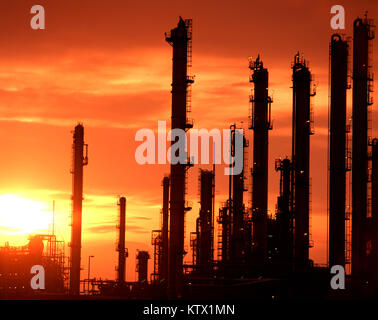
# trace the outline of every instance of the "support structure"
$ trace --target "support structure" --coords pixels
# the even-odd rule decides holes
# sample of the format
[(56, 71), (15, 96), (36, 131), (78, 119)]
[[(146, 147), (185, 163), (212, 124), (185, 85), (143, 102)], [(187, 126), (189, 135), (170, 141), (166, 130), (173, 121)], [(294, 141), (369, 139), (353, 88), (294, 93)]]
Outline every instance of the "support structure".
[(331, 38), (330, 47), (330, 108), (329, 113), (330, 117), (329, 138), (329, 266), (338, 265), (345, 266), (345, 247), (346, 192), (346, 173), (347, 169), (346, 134), (346, 109), (348, 78), (348, 42), (342, 38), (339, 34), (333, 34)]
[(263, 67), (263, 63), (258, 55), (257, 60), (250, 60), (249, 67), (253, 73), (249, 81), (254, 83), (254, 94), (250, 96), (251, 108), (251, 114), (250, 112), (251, 122), (249, 128), (254, 130), (253, 151), (252, 186), (252, 210), (253, 232), (252, 252), (254, 263), (261, 264), (265, 264), (267, 257), (267, 234), (268, 176), (268, 130), (272, 129), (271, 120), (271, 106), (272, 100), (268, 95), (268, 70)]
[(372, 103), (369, 94), (372, 78), (369, 62), (369, 43), (374, 37), (371, 21), (366, 18), (362, 19), (357, 18), (354, 22), (353, 47), (353, 109), (352, 113), (353, 123), (352, 154), (352, 276), (359, 279), (363, 278), (366, 271), (366, 242), (368, 199), (368, 106)]
[[(193, 82), (193, 77), (189, 77), (189, 69), (191, 62), (191, 45), (192, 27), (191, 20), (183, 20), (181, 16), (177, 27), (171, 30), (169, 34), (166, 34), (166, 41), (172, 45), (173, 49), (172, 92), (172, 119), (171, 126), (172, 130), (177, 129), (186, 130), (191, 128), (192, 124), (188, 122), (187, 113), (190, 103), (190, 86)], [(170, 180), (171, 185), (170, 196), (170, 220), (169, 253), (168, 282), (168, 296), (179, 298), (182, 296), (183, 280), (184, 234), (184, 226), (186, 206), (185, 203), (186, 181), (186, 172), (188, 165), (184, 163), (171, 163)], [(173, 150), (171, 157), (179, 157)], [(176, 137), (172, 144), (178, 142), (178, 137)]]
[[(82, 217), (83, 184), (83, 166), (88, 165), (88, 149), (86, 144), (84, 144), (84, 127), (79, 123), (75, 128), (73, 138), (73, 167), (71, 172), (73, 176), (72, 212), (71, 238), (70, 249), (71, 252), (70, 257), (70, 295), (80, 295), (80, 281), (81, 247)], [(85, 153), (83, 152), (85, 147)]]
[(293, 68), (293, 100), (292, 151), (293, 173), (292, 181), (293, 203), (293, 208), (295, 223), (295, 260), (298, 268), (306, 267), (309, 262), (310, 233), (309, 226), (310, 200), (310, 179), (309, 175), (310, 167), (310, 135), (314, 133), (312, 128), (313, 120), (310, 102), (311, 90), (311, 75), (306, 61), (297, 53), (294, 58)]

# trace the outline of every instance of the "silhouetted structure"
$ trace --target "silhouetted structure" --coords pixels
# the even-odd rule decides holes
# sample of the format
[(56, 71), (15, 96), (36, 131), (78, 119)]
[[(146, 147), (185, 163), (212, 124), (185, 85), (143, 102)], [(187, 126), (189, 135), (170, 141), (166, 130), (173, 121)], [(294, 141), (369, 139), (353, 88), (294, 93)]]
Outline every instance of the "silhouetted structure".
[[(28, 245), (17, 247), (12, 247), (7, 244), (0, 248), (0, 298), (11, 299), (16, 299), (24, 297), (51, 294), (64, 294), (66, 282), (64, 247), (64, 241), (57, 241), (55, 235), (46, 234), (39, 234), (30, 236)], [(41, 290), (33, 290), (31, 287), (31, 279), (33, 276), (30, 271), (33, 265), (42, 265), (45, 271), (45, 289)]]
[(214, 239), (213, 234), (214, 214), (213, 210), (214, 188), (214, 172), (207, 170), (201, 170), (199, 178), (200, 182), (200, 202), (201, 206), (199, 216), (197, 219), (197, 225), (198, 227), (196, 231), (197, 235), (197, 258), (196, 263), (201, 273), (206, 274), (210, 273), (213, 260), (213, 241)]
[(371, 188), (371, 196), (372, 202), (371, 215), (369, 223), (370, 228), (368, 230), (371, 242), (371, 249), (368, 258), (368, 266), (369, 280), (372, 284), (376, 291), (378, 288), (378, 276), (377, 272), (378, 268), (378, 139), (372, 139), (372, 172), (371, 179), (372, 183)]
[(168, 176), (165, 176), (162, 181), (163, 191), (163, 204), (161, 212), (162, 215), (161, 220), (161, 230), (152, 230), (152, 239), (151, 243), (154, 247), (154, 271), (152, 275), (152, 280), (166, 283), (168, 276), (168, 252), (169, 245), (168, 241), (169, 217), (169, 186), (170, 184)]
[(291, 207), (292, 196), (291, 191), (292, 163), (288, 158), (281, 160), (276, 160), (275, 167), (276, 171), (280, 171), (280, 194), (277, 200), (277, 210), (276, 214), (277, 228), (278, 261), (286, 263), (291, 263), (293, 258), (293, 217)]
[(238, 175), (233, 170), (234, 164), (230, 164), (230, 169), (233, 174), (229, 176), (229, 197), (227, 201), (219, 210), (218, 224), (220, 224), (218, 228), (218, 254), (221, 259), (221, 266), (225, 272), (229, 272), (233, 275), (240, 274), (242, 264), (246, 263), (249, 256), (251, 245), (251, 225), (243, 201), (243, 195), (246, 190), (244, 184), (244, 162), (245, 150), (248, 145), (243, 133), (236, 129), (236, 125), (230, 125), (230, 132), (231, 156), (234, 157), (235, 153), (237, 135), (242, 135), (243, 147), (242, 153), (243, 157), (243, 166), (241, 171)]
[(230, 246), (231, 239), (231, 226), (232, 226), (231, 222), (230, 209), (230, 198), (219, 209), (219, 215), (217, 220), (218, 224), (218, 260), (220, 260), (222, 265), (226, 264), (230, 259), (231, 244)]
[(148, 278), (148, 259), (150, 259), (149, 253), (146, 251), (138, 251), (136, 259), (137, 259), (136, 270), (138, 274), (138, 282), (147, 282)]
[[(70, 269), (70, 295), (78, 295), (80, 292), (80, 274), (81, 252), (82, 211), (83, 189), (83, 166), (88, 165), (88, 150), (87, 145), (84, 144), (84, 127), (79, 123), (75, 128), (73, 138), (73, 167), (71, 172), (73, 175), (73, 184), (72, 207), (71, 245), (70, 246), (71, 250), (70, 261), (71, 264)], [(84, 146), (85, 150), (85, 156), (84, 153)]]
[(162, 245), (160, 275), (160, 279), (167, 281), (168, 277), (168, 260), (169, 254), (168, 256), (169, 250), (168, 252), (169, 245), (168, 241), (169, 241), (168, 233), (169, 225), (169, 195), (170, 181), (169, 177), (164, 177), (162, 182), (163, 186), (163, 196), (162, 219)]
[(126, 198), (124, 197), (120, 197), (118, 205), (119, 205), (119, 237), (117, 249), (118, 253), (118, 262), (117, 273), (118, 277), (117, 280), (120, 284), (121, 283), (125, 282), (125, 277), (126, 257), (128, 256), (128, 252), (126, 248), (125, 247), (125, 242), (126, 220)]
[(295, 222), (295, 257), (296, 263), (299, 268), (307, 266), (309, 262), (309, 249), (310, 245), (309, 222), (310, 200), (310, 179), (309, 175), (310, 161), (310, 136), (313, 132), (312, 125), (313, 121), (310, 100), (311, 93), (310, 89), (311, 81), (311, 74), (305, 60), (297, 53), (294, 58), (293, 68), (293, 98), (292, 151), (293, 173), (292, 182), (293, 204), (293, 210)]
[(372, 31), (371, 21), (366, 19), (355, 19), (354, 24), (353, 47), (353, 114), (352, 112), (353, 124), (352, 153), (352, 275), (361, 278), (366, 271), (366, 234), (365, 236), (368, 205), (368, 192), (367, 188), (368, 180), (368, 107), (371, 103), (369, 93), (371, 86), (372, 77), (370, 72), (369, 57), (369, 41), (373, 39), (374, 35)]
[[(245, 241), (245, 213), (246, 215), (243, 196), (246, 190), (244, 184), (244, 162), (243, 164), (243, 169), (240, 174), (233, 174), (230, 180), (233, 183), (229, 186), (231, 193), (230, 192), (231, 216), (232, 225), (231, 244), (231, 262), (238, 264), (246, 262), (247, 247), (248, 245)], [(243, 134), (236, 130), (235, 126), (231, 131), (231, 143), (232, 147), (231, 152), (234, 157), (236, 152), (236, 135), (242, 135), (243, 147), (242, 153), (244, 159), (244, 152), (246, 147), (247, 147), (245, 138)]]
[[(83, 188), (83, 166), (88, 163), (88, 151), (84, 142), (84, 128), (80, 124), (75, 127), (73, 149), (73, 205), (69, 296), (65, 268), (64, 246), (52, 235), (33, 235), (28, 245), (21, 247), (0, 246), (0, 298), (41, 297), (47, 298), (80, 299), (79, 292), (94, 300), (102, 296), (125, 299), (193, 298), (200, 299), (217, 299), (221, 298), (283, 300), (287, 298), (332, 298), (329, 268), (315, 265), (309, 260), (310, 236), (310, 136), (313, 132), (311, 104), (311, 74), (306, 61), (296, 54), (293, 66), (293, 110), (292, 159), (275, 160), (275, 169), (280, 172), (280, 191), (275, 218), (267, 213), (268, 131), (271, 127), (270, 114), (271, 99), (268, 95), (268, 73), (259, 57), (250, 63), (255, 94), (251, 97), (250, 128), (254, 130), (254, 144), (252, 210), (247, 210), (244, 203), (245, 179), (244, 175), (247, 140), (235, 125), (230, 126), (230, 157), (234, 157), (243, 149), (243, 171), (229, 176), (228, 200), (219, 209), (218, 259), (213, 259), (215, 171), (200, 170), (201, 207), (191, 242), (193, 249), (193, 264), (183, 266), (185, 212), (191, 208), (185, 203), (187, 158), (171, 165), (171, 175), (163, 179), (163, 198), (161, 229), (152, 231), (152, 244), (154, 248), (154, 270), (148, 282), (148, 260), (150, 256), (147, 251), (138, 251), (136, 258), (137, 282), (127, 282), (125, 272), (127, 251), (125, 247), (126, 217), (126, 197), (119, 198), (118, 276), (116, 280), (80, 279), (81, 223)], [(369, 45), (374, 36), (371, 21), (366, 18), (354, 22), (353, 103), (353, 251), (352, 280), (348, 276), (346, 290), (336, 292), (349, 298), (377, 295), (378, 281), (378, 160), (378, 140), (369, 140), (368, 107), (371, 103), (372, 77), (369, 68)], [(330, 177), (330, 241), (329, 264), (345, 264), (346, 217), (348, 212), (345, 205), (346, 173), (349, 169), (346, 128), (346, 90), (348, 86), (348, 43), (338, 35), (333, 35), (330, 44)], [(172, 128), (186, 130), (192, 127), (187, 117), (190, 105), (190, 85), (194, 79), (187, 74), (191, 59), (191, 20), (180, 19), (178, 26), (165, 38), (173, 47)], [(46, 291), (30, 290), (30, 265), (42, 264), (46, 271)], [(244, 146), (237, 145), (240, 135)], [(179, 158), (180, 154), (172, 153), (171, 158)], [(230, 164), (231, 173), (235, 168), (236, 164)], [(80, 292), (80, 281), (84, 286), (84, 291)], [(369, 187), (371, 181), (371, 206)], [(183, 274), (183, 267), (190, 271)]]
[(267, 258), (267, 215), (268, 193), (268, 130), (272, 129), (271, 120), (271, 106), (272, 100), (268, 95), (268, 70), (263, 67), (263, 63), (258, 55), (256, 60), (250, 60), (249, 67), (253, 72), (249, 81), (254, 83), (254, 94), (250, 96), (251, 108), (251, 114), (250, 112), (251, 122), (249, 128), (254, 130), (253, 151), (252, 186), (252, 210), (253, 232), (252, 252), (254, 263), (263, 264)]
[(348, 42), (342, 38), (339, 34), (333, 34), (331, 38), (330, 47), (330, 113), (329, 150), (329, 265), (345, 265), (345, 221), (346, 217), (345, 213), (346, 195), (346, 175), (348, 155), (346, 151), (346, 98), (348, 70)]
[[(184, 254), (184, 223), (186, 207), (185, 200), (186, 171), (188, 167), (185, 163), (186, 159), (180, 159), (180, 163), (171, 163), (170, 181), (171, 185), (170, 198), (170, 221), (169, 254), (168, 289), (170, 297), (180, 297), (182, 294), (183, 258)], [(189, 105), (190, 93), (188, 89), (193, 82), (193, 78), (188, 75), (188, 71), (191, 61), (191, 45), (192, 27), (191, 20), (183, 20), (181, 16), (177, 27), (166, 34), (166, 41), (170, 43), (173, 48), (172, 93), (172, 130), (177, 129), (185, 130), (192, 127), (187, 118), (187, 109)], [(179, 157), (177, 149), (176, 154), (172, 151), (172, 159)], [(174, 143), (178, 141), (178, 137), (175, 137)]]
[(162, 280), (161, 276), (162, 258), (162, 230), (152, 230), (151, 239), (151, 243), (153, 246), (153, 272), (151, 275), (151, 280), (154, 282), (158, 282)]

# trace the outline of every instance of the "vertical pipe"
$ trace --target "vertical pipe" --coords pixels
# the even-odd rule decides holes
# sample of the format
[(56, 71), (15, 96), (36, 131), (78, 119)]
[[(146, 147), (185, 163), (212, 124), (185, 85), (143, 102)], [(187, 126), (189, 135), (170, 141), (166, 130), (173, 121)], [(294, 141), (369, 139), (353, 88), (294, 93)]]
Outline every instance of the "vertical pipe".
[(334, 265), (340, 265), (345, 266), (345, 228), (346, 174), (346, 97), (347, 83), (348, 61), (348, 43), (342, 39), (340, 35), (336, 34), (331, 36), (330, 51), (330, 89), (331, 93), (330, 102), (330, 117), (329, 164), (329, 262), (330, 267)]
[(126, 198), (124, 197), (120, 197), (119, 202), (120, 211), (119, 224), (119, 233), (118, 254), (118, 282), (123, 283), (125, 280), (125, 275), (126, 255), (125, 242), (126, 220)]
[(253, 105), (252, 112), (252, 122), (250, 128), (254, 130), (253, 150), (252, 191), (252, 207), (253, 229), (253, 245), (252, 250), (254, 262), (260, 264), (265, 262), (267, 258), (267, 214), (268, 192), (268, 130), (271, 129), (270, 120), (270, 107), (271, 99), (268, 95), (268, 70), (263, 67), (263, 63), (258, 55), (256, 61), (250, 61), (250, 68), (253, 72), (250, 81), (254, 83), (254, 94), (251, 100)]
[[(185, 199), (186, 165), (181, 163), (177, 164), (171, 164), (170, 180), (171, 184), (170, 197), (170, 221), (169, 254), (168, 289), (169, 296), (174, 297), (182, 297), (183, 274), (184, 236)], [(187, 121), (187, 88), (189, 83), (187, 75), (188, 61), (188, 43), (191, 39), (186, 25), (184, 20), (180, 17), (177, 28), (171, 30), (170, 35), (167, 35), (166, 40), (173, 46), (172, 81), (172, 113), (171, 126), (172, 130), (177, 129), (185, 130), (188, 128)], [(175, 155), (172, 150), (172, 159)], [(172, 144), (177, 142), (177, 138)]]
[(299, 53), (295, 55), (293, 67), (293, 127), (292, 146), (293, 150), (292, 159), (294, 168), (292, 181), (293, 185), (294, 210), (295, 226), (295, 259), (298, 267), (306, 266), (309, 262), (309, 174), (310, 152), (311, 117), (310, 112), (310, 92), (311, 74), (308, 68), (305, 60), (301, 59)]
[(366, 262), (366, 243), (364, 237), (364, 232), (366, 228), (367, 208), (368, 159), (368, 137), (367, 133), (368, 91), (368, 77), (369, 55), (368, 51), (369, 41), (370, 26), (367, 21), (357, 18), (354, 22), (353, 49), (353, 108), (352, 115), (353, 123), (352, 152), (352, 275), (358, 278), (362, 276), (364, 272), (364, 265)]
[(73, 171), (72, 169), (73, 178), (72, 213), (71, 242), (70, 246), (71, 250), (70, 284), (70, 295), (80, 295), (80, 274), (81, 252), (81, 240), (82, 218), (83, 181), (83, 166), (87, 164), (87, 156), (84, 157), (84, 127), (79, 123), (75, 128), (73, 139), (73, 152), (74, 156), (73, 161)]

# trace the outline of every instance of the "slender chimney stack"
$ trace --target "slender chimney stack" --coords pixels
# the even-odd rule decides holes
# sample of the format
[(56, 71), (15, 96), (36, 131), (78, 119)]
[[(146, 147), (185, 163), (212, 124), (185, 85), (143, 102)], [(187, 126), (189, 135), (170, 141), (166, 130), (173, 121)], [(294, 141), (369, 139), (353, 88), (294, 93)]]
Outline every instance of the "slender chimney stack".
[(73, 184), (72, 207), (71, 245), (70, 246), (71, 250), (70, 281), (70, 295), (80, 295), (80, 275), (81, 253), (81, 243), (82, 221), (82, 211), (83, 189), (83, 166), (88, 165), (87, 148), (84, 157), (84, 147), (88, 147), (84, 143), (84, 127), (79, 123), (75, 128), (73, 138), (73, 167), (71, 172), (73, 175)]
[(118, 266), (117, 270), (118, 274), (118, 279), (116, 280), (120, 283), (126, 282), (125, 281), (125, 269), (127, 253), (125, 246), (125, 242), (126, 220), (126, 198), (124, 197), (120, 197), (118, 205), (119, 205), (119, 240), (117, 249), (118, 251)]

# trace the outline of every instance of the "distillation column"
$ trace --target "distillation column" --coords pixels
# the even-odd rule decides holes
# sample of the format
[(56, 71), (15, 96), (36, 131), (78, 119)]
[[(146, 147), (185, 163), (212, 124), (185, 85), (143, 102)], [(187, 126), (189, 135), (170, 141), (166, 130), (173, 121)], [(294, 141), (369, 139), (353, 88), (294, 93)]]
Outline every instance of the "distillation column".
[(310, 160), (310, 136), (312, 133), (312, 124), (310, 102), (311, 91), (310, 93), (311, 74), (305, 60), (300, 58), (299, 53), (295, 55), (293, 67), (293, 98), (292, 153), (293, 171), (292, 188), (294, 203), (295, 235), (294, 238), (295, 244), (295, 259), (298, 267), (305, 267), (309, 262), (309, 248), (310, 244), (309, 231), (309, 196), (310, 180), (309, 176)]
[(117, 280), (120, 284), (121, 283), (125, 282), (125, 267), (126, 263), (127, 251), (125, 247), (125, 242), (126, 220), (126, 198), (124, 197), (120, 197), (119, 202), (120, 211), (119, 212), (120, 217), (119, 218), (119, 240), (117, 249), (118, 251), (118, 262), (117, 272), (118, 277)]
[[(230, 253), (231, 263), (238, 264), (245, 262), (246, 254), (245, 231), (245, 209), (243, 201), (243, 195), (245, 190), (244, 181), (244, 154), (247, 144), (243, 133), (236, 129), (234, 124), (231, 128), (231, 152), (232, 156), (235, 156), (237, 152), (241, 152), (243, 159), (243, 164), (241, 172), (238, 174), (233, 174), (230, 178), (230, 189), (229, 193), (230, 197), (229, 201), (231, 212), (231, 240)], [(236, 150), (237, 145), (235, 140), (243, 141), (242, 150)], [(238, 139), (237, 135), (241, 135)]]
[(368, 117), (369, 95), (369, 83), (371, 79), (369, 71), (369, 41), (373, 39), (372, 27), (368, 19), (355, 19), (354, 24), (353, 47), (353, 109), (352, 113), (353, 123), (352, 152), (352, 275), (358, 278), (362, 276), (365, 271), (366, 257), (366, 239), (365, 234), (366, 230), (367, 208), (368, 159)]
[(73, 175), (73, 184), (72, 207), (72, 215), (71, 238), (70, 248), (71, 252), (70, 256), (71, 260), (70, 271), (70, 295), (80, 295), (80, 275), (81, 253), (81, 243), (82, 221), (82, 211), (83, 189), (83, 166), (88, 164), (87, 149), (84, 157), (84, 147), (88, 147), (84, 143), (84, 127), (79, 123), (75, 128), (73, 138), (73, 167), (71, 172)]
[(252, 251), (254, 263), (263, 264), (267, 258), (267, 215), (268, 193), (268, 130), (272, 129), (270, 120), (272, 99), (268, 95), (268, 70), (263, 67), (263, 63), (258, 55), (256, 61), (250, 60), (249, 67), (253, 72), (249, 81), (254, 83), (254, 95), (251, 96), (250, 101), (252, 105), (251, 124), (249, 128), (254, 130), (253, 151), (252, 188), (252, 209), (253, 231)]
[(378, 139), (372, 139), (372, 174), (371, 179), (372, 183), (371, 187), (372, 207), (371, 213), (369, 233), (371, 241), (371, 250), (370, 255), (368, 259), (368, 265), (369, 281), (371, 281), (375, 287), (378, 285), (378, 276), (377, 272), (378, 266)]
[[(171, 297), (182, 297), (184, 242), (185, 196), (186, 172), (188, 165), (181, 163), (171, 164), (170, 177), (171, 188), (170, 193), (170, 220), (169, 253), (168, 292)], [(188, 123), (187, 118), (187, 97), (188, 87), (193, 81), (188, 75), (188, 60), (191, 56), (191, 20), (184, 20), (180, 17), (178, 26), (170, 31), (166, 36), (166, 41), (172, 45), (173, 49), (172, 92), (172, 113), (171, 126), (172, 130), (177, 129), (185, 130), (191, 127)], [(179, 155), (173, 153), (172, 158)], [(176, 143), (178, 138), (171, 143)]]
[(202, 272), (206, 272), (210, 271), (213, 258), (213, 208), (214, 186), (214, 172), (207, 170), (200, 170), (200, 204), (201, 204), (199, 220), (198, 246), (199, 252), (197, 262)]
[(331, 93), (330, 102), (329, 155), (329, 266), (340, 265), (345, 266), (345, 228), (346, 178), (346, 112), (346, 99), (348, 68), (348, 43), (338, 34), (333, 34), (331, 38), (330, 47), (330, 89)]
[(277, 212), (278, 236), (278, 255), (280, 261), (288, 263), (292, 262), (293, 252), (293, 219), (291, 211), (291, 186), (292, 164), (290, 160), (286, 158), (282, 160), (278, 159), (276, 162), (275, 167), (276, 171), (280, 171), (280, 194), (277, 200)]

